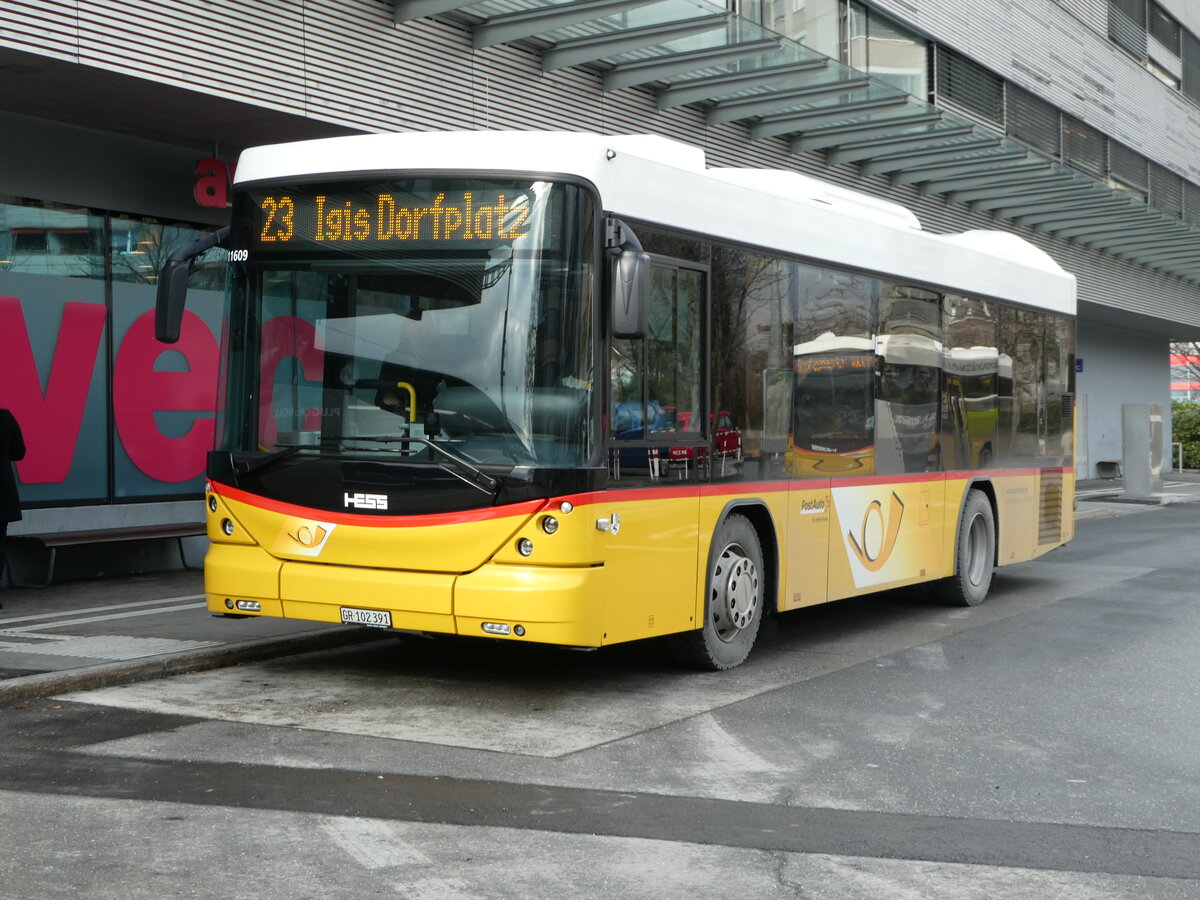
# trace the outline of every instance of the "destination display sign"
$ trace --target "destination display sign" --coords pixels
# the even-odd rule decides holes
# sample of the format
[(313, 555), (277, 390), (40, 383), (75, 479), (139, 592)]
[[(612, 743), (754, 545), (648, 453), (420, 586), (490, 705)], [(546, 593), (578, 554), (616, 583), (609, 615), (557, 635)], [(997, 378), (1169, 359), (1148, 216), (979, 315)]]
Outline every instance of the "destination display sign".
[(825, 355), (810, 357), (797, 357), (794, 362), (795, 371), (797, 375), (805, 375), (818, 373), (838, 373), (860, 371), (873, 371), (876, 363), (875, 356), (871, 354), (855, 354), (853, 355)]
[(384, 253), (408, 245), (470, 249), (527, 241), (534, 232), (534, 205), (538, 202), (532, 191), (515, 185), (508, 187), (416, 191), (395, 189), (341, 190), (315, 188), (254, 192), (251, 196), (253, 222), (247, 224), (248, 250), (267, 252), (311, 251), (321, 249)]

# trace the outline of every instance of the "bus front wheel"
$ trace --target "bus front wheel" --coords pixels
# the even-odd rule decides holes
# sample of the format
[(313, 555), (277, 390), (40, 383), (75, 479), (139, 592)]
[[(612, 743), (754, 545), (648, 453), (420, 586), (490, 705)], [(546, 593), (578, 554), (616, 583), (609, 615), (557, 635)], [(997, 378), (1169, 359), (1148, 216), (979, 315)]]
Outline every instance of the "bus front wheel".
[(967, 495), (960, 518), (957, 537), (954, 574), (938, 583), (940, 597), (950, 605), (975, 606), (983, 602), (988, 592), (992, 578), (996, 547), (995, 519), (990, 502), (983, 492), (973, 489)]
[(711, 545), (705, 597), (703, 627), (678, 636), (679, 655), (685, 663), (712, 670), (724, 670), (740, 665), (748, 656), (755, 642), (763, 614), (764, 572), (762, 548), (756, 530), (745, 516), (733, 513), (716, 528)]

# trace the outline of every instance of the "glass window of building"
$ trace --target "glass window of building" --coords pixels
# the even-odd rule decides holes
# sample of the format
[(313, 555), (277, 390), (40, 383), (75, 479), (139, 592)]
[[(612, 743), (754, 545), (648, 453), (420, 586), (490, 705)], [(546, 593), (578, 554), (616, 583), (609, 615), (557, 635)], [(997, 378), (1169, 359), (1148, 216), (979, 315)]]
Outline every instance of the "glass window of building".
[(854, 68), (864, 71), (894, 85), (912, 96), (924, 99), (928, 96), (927, 65), (927, 42), (857, 2), (851, 2), (848, 6), (846, 21), (846, 62)]
[(32, 507), (121, 500), (195, 497), (202, 491), (205, 455), (213, 446), (214, 411), (223, 304), (224, 261), (216, 257), (195, 280), (180, 342), (168, 349), (154, 338), (155, 281), (167, 253), (200, 237), (204, 229), (26, 199), (0, 198), (0, 403), (14, 412), (26, 436), (28, 455), (19, 468), (22, 502)]
[(840, 60), (844, 59), (842, 27), (843, 0), (763, 0), (763, 24), (777, 32), (827, 56)]
[(928, 96), (927, 41), (854, 0), (761, 0), (761, 23), (775, 31), (833, 59), (874, 75), (923, 100)]

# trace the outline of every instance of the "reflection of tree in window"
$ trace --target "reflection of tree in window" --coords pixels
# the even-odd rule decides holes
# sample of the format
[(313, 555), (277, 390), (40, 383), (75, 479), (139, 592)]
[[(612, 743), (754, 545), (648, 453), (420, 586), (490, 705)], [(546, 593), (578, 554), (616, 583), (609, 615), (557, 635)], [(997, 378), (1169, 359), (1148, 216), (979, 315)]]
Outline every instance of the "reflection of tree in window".
[(668, 430), (683, 420), (691, 430), (699, 430), (700, 386), (699, 368), (700, 334), (699, 309), (702, 279), (700, 272), (656, 266), (653, 270), (647, 337), (646, 387), (648, 404), (657, 402), (659, 410), (670, 410), (670, 414), (659, 414), (647, 422), (650, 431)]
[(795, 273), (797, 307), (795, 342), (801, 343), (813, 340), (826, 333), (865, 338), (873, 336), (873, 298), (878, 292), (878, 283), (865, 277), (798, 264)]

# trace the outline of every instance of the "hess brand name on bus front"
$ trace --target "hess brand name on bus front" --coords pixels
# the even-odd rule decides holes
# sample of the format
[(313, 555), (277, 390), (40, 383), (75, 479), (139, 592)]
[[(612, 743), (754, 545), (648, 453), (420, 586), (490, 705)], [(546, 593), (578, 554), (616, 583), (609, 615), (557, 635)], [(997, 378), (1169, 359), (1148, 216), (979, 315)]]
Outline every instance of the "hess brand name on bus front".
[(381, 193), (368, 202), (319, 195), (299, 198), (290, 195), (264, 196), (259, 200), (262, 216), (259, 240), (263, 243), (286, 243), (296, 239), (318, 242), (352, 242), (409, 240), (438, 241), (515, 240), (527, 236), (526, 224), (531, 212), (523, 200), (510, 202), (504, 193), (499, 193), (488, 198), (468, 191), (449, 198), (445, 192), (436, 194), (427, 205), (405, 204), (393, 194)]
[(344, 507), (349, 508), (365, 509), (388, 510), (388, 495), (369, 493), (348, 493), (344, 494)]

